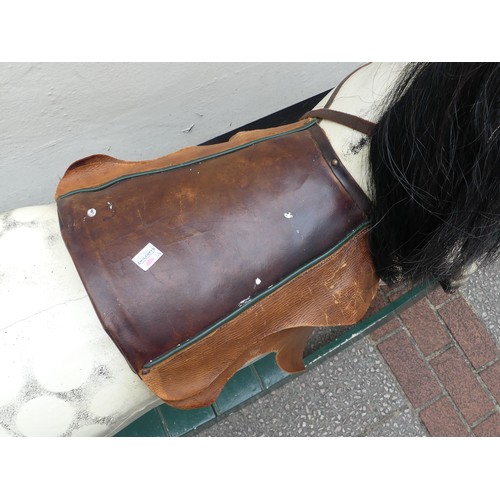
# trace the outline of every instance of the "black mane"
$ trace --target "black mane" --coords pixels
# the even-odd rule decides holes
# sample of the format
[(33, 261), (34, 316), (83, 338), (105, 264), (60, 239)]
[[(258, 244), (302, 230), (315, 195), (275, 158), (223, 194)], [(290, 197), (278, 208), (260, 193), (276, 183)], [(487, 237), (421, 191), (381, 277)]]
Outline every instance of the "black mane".
[(500, 248), (500, 63), (417, 63), (408, 65), (390, 96), (385, 112), (376, 127), (371, 141), (370, 158), (372, 176), (370, 188), (373, 200), (371, 246), (375, 264), (381, 278), (388, 283), (404, 280), (415, 282), (430, 279), (447, 282), (459, 279), (470, 264), (476, 261), (487, 261), (496, 257)]

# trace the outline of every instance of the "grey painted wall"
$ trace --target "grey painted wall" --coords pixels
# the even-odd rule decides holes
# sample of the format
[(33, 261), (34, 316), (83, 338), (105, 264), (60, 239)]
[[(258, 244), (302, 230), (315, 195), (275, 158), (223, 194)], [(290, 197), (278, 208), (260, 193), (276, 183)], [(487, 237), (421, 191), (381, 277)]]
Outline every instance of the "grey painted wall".
[(72, 162), (89, 155), (102, 153), (126, 160), (151, 159), (187, 146), (195, 145), (335, 86), (346, 74), (361, 63), (338, 63), (1, 63), (0, 71), (0, 212), (14, 208), (51, 202), (58, 180)]

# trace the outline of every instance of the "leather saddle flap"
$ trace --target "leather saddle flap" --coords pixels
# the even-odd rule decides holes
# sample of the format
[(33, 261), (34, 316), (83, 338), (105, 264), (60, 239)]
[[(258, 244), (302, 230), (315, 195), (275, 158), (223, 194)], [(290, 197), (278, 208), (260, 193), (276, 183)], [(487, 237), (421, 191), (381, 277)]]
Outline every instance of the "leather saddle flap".
[(58, 188), (57, 203), (63, 237), (102, 324), (136, 372), (156, 358), (193, 340), (203, 331), (239, 309), (248, 301), (259, 297), (282, 280), (332, 248), (366, 221), (365, 210), (353, 199), (364, 199), (359, 189), (343, 169), (315, 120), (308, 119), (286, 127), (239, 134), (225, 144), (190, 148), (159, 159), (143, 162), (125, 162), (102, 156), (91, 157), (71, 166)]

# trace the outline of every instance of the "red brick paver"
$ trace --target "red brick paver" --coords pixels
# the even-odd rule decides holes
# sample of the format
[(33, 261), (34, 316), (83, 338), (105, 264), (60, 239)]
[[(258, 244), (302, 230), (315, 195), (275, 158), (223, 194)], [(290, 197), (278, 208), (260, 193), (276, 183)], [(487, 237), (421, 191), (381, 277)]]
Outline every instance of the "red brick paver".
[(460, 417), (453, 406), (447, 398), (443, 397), (431, 405), (420, 413), (420, 417), (426, 427), (431, 435), (431, 436), (450, 437), (469, 436), (470, 434), (467, 428), (461, 420)]
[(481, 377), (484, 382), (492, 394), (496, 401), (500, 403), (500, 361), (498, 361), (486, 369), (481, 373)]
[(474, 374), (467, 365), (461, 354), (457, 348), (453, 347), (443, 353), (439, 356), (432, 360), (431, 364), (448, 392), (469, 424), (474, 422), (481, 417), (493, 409), (493, 403), (483, 389)]
[(438, 306), (446, 302), (457, 298), (461, 295), (456, 293), (454, 294), (449, 294), (443, 291), (442, 287), (438, 287), (426, 296), (434, 306)]
[(405, 331), (402, 331), (395, 334), (378, 345), (379, 350), (393, 372), (413, 406), (418, 408), (441, 394), (441, 389), (436, 379), (424, 360), (410, 341)]
[(450, 341), (446, 329), (439, 321), (436, 315), (429, 305), (427, 301), (423, 299), (405, 311), (401, 312), (401, 318), (425, 356), (427, 356), (447, 345)]
[(444, 305), (438, 312), (452, 332), (454, 336), (472, 364), (476, 368), (480, 367), (496, 358), (498, 354), (495, 343), (488, 331), (477, 317), (463, 297), (459, 297), (458, 299)]
[[(450, 295), (437, 288), (425, 298), (399, 314), (400, 321), (391, 320), (390, 324), (383, 327), (370, 335), (413, 406), (417, 409), (424, 407), (419, 413), (420, 418), (431, 436), (500, 436), (500, 351), (491, 335), (460, 293)], [(387, 296), (391, 301), (407, 290), (382, 288), (381, 298), (375, 305), (377, 310), (385, 304)]]
[(474, 431), (474, 435), (481, 437), (496, 437), (500, 436), (500, 413), (494, 413), (494, 414), (477, 426), (475, 427)]

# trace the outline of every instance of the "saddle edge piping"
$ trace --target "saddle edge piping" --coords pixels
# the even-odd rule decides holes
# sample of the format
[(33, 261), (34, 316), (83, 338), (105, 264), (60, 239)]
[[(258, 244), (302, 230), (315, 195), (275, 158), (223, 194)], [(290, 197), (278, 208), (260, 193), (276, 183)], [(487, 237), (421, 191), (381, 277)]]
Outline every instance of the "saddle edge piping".
[(191, 160), (190, 161), (159, 168), (147, 171), (138, 172), (124, 175), (116, 178), (101, 185), (84, 188), (76, 189), (60, 195), (56, 201), (58, 201), (73, 195), (82, 193), (99, 191), (122, 181), (137, 177), (162, 173), (170, 170), (174, 170), (207, 161), (251, 146), (256, 144), (306, 130), (317, 124), (318, 119), (312, 119), (308, 122), (295, 129), (268, 136), (253, 140), (249, 142), (209, 155)]

